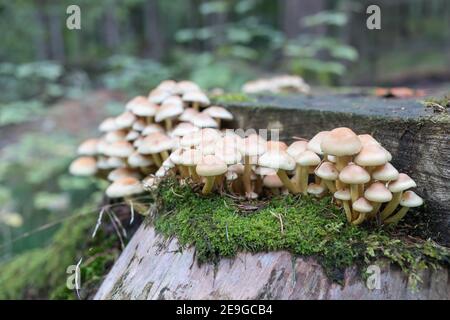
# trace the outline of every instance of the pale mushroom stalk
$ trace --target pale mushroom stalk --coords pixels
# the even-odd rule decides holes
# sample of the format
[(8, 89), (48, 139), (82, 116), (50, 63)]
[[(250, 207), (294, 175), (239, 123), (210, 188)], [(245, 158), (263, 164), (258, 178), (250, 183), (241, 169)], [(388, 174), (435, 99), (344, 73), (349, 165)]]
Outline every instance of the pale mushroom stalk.
[(353, 203), (354, 202), (359, 198), (359, 184), (350, 184), (351, 199)]
[(308, 167), (297, 165), (296, 168), (296, 183), (300, 192), (302, 192), (305, 196), (307, 193), (308, 178), (309, 174), (308, 171)]
[(171, 118), (167, 118), (163, 121), (165, 121), (165, 127), (167, 131), (169, 131), (173, 129), (173, 123)]
[(399, 204), (403, 193), (403, 191), (399, 191), (401, 192), (397, 192), (393, 193), (393, 195), (392, 199), (386, 206), (382, 211), (380, 214), (380, 217), (382, 221), (388, 218), (395, 210)]
[[(195, 169), (195, 166), (187, 166), (188, 168), (189, 174), (194, 181), (200, 181), (200, 178)], [(214, 180), (213, 181), (214, 183)]]
[(248, 193), (252, 192), (251, 179), (251, 170), (252, 170), (250, 161), (250, 157), (249, 155), (245, 155), (244, 162), (244, 166), (243, 181), (245, 192)]
[(153, 152), (152, 157), (153, 159), (158, 168), (162, 166), (162, 161), (159, 155), (160, 154), (154, 153)]
[(381, 202), (372, 202), (373, 208), (373, 210), (368, 214), (368, 218), (374, 218), (378, 212), (382, 204)]
[(278, 169), (277, 172), (277, 174), (280, 179), (289, 191), (294, 194), (298, 194), (299, 192), (297, 189), (297, 188), (288, 177), (285, 171), (286, 170)]
[(342, 201), (343, 203), (344, 209), (346, 216), (348, 222), (351, 223), (352, 221), (352, 212), (350, 206), (349, 201), (344, 200)]
[(206, 180), (202, 190), (202, 194), (207, 195), (205, 194), (209, 194), (212, 190), (214, 186), (215, 182), (215, 176), (207, 176), (209, 177), (205, 177), (205, 181)]
[(147, 123), (148, 124), (152, 124), (154, 121), (154, 117), (152, 116), (148, 116), (146, 117)]
[(350, 161), (351, 163), (352, 157), (353, 156), (336, 156), (336, 168), (340, 171), (346, 166), (347, 166)]
[(165, 151), (160, 152), (160, 155), (163, 161), (168, 159), (169, 158), (169, 154), (167, 150), (163, 150)]
[(358, 225), (364, 222), (366, 218), (366, 213), (360, 212), (357, 213), (359, 214), (357, 219), (353, 221), (352, 222), (353, 225)]
[(193, 102), (192, 106), (194, 110), (199, 111), (200, 107), (199, 109), (199, 102)]
[(384, 224), (395, 224), (399, 222), (406, 214), (411, 207), (417, 207), (422, 205), (424, 200), (412, 191), (405, 191), (401, 199), (400, 204), (402, 207), (398, 212), (384, 221)]

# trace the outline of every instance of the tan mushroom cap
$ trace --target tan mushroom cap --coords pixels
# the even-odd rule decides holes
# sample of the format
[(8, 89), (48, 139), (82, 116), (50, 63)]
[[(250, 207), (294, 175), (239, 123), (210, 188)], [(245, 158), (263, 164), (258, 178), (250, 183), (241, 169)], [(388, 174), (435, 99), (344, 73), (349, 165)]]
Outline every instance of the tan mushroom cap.
[(146, 136), (150, 135), (153, 133), (159, 132), (160, 133), (164, 133), (164, 130), (162, 126), (158, 124), (148, 124), (142, 131), (141, 135)]
[(136, 120), (136, 116), (132, 113), (128, 111), (125, 111), (125, 112), (116, 117), (115, 122), (117, 126), (118, 129), (123, 129), (132, 127), (133, 124)]
[(133, 99), (127, 104), (128, 110), (129, 110), (134, 114), (138, 116), (145, 117), (153, 117), (156, 113), (158, 106), (150, 102), (146, 97), (142, 96), (138, 96)]
[(238, 163), (242, 160), (242, 156), (240, 152), (238, 150), (232, 149), (221, 149), (219, 150), (215, 149), (215, 151), (214, 155), (218, 157), (224, 161), (227, 165), (230, 165)]
[(333, 180), (331, 181), (337, 180), (339, 176), (339, 172), (336, 168), (334, 164), (328, 161), (324, 162), (315, 170), (315, 174), (319, 177), (325, 180)]
[(133, 177), (123, 177), (118, 179), (111, 184), (106, 190), (106, 195), (110, 198), (117, 198), (129, 196), (136, 194), (142, 193), (144, 190), (139, 180)]
[(244, 165), (240, 163), (236, 163), (238, 164), (231, 165), (228, 169), (232, 171), (237, 173), (238, 175), (242, 175), (244, 172)]
[(201, 128), (216, 128), (218, 127), (218, 123), (211, 117), (208, 114), (204, 113), (198, 113), (191, 118), (190, 122), (194, 125)]
[(151, 103), (160, 104), (173, 93), (169, 92), (171, 91), (161, 89), (155, 89), (151, 91), (148, 96), (148, 99)]
[(363, 145), (361, 150), (354, 159), (355, 163), (361, 166), (379, 166), (387, 163), (388, 161), (387, 152), (381, 145), (377, 144), (371, 144), (367, 145)]
[(197, 165), (196, 167), (196, 171), (198, 175), (206, 177), (211, 176), (215, 176), (220, 175), (226, 173), (228, 168), (225, 162), (221, 159), (213, 155), (208, 155), (203, 157)]
[(267, 142), (257, 134), (252, 134), (247, 137), (248, 138), (243, 139), (239, 145), (239, 149), (243, 156), (257, 156), (263, 154), (266, 150)]
[(109, 156), (114, 157), (120, 157), (125, 158), (132, 154), (134, 152), (134, 148), (132, 144), (131, 144), (127, 141), (116, 141), (116, 142), (109, 144), (104, 153)]
[(158, 182), (155, 176), (151, 175), (150, 175), (143, 179), (142, 184), (144, 190), (148, 191), (152, 191), (156, 189), (158, 184)]
[(329, 131), (322, 131), (318, 133), (308, 142), (307, 147), (307, 149), (312, 151), (320, 155), (324, 154), (323, 153), (321, 146), (322, 141), (326, 135), (327, 136), (329, 133)]
[(274, 169), (291, 170), (295, 169), (295, 161), (287, 152), (283, 151), (273, 151), (273, 150), (265, 153), (259, 157), (258, 161), (258, 165)]
[(130, 167), (134, 168), (141, 167), (146, 167), (154, 165), (154, 163), (151, 157), (145, 156), (136, 151), (128, 157), (127, 161), (130, 166)]
[(132, 177), (138, 179), (140, 178), (140, 174), (137, 170), (129, 168), (119, 168), (112, 170), (108, 175), (107, 179), (111, 181), (115, 181), (121, 178), (126, 177)]
[(79, 155), (90, 156), (94, 156), (98, 154), (98, 150), (97, 148), (99, 140), (99, 139), (92, 138), (84, 141), (80, 144), (77, 150), (77, 152)]
[(361, 141), (355, 133), (350, 129), (345, 127), (341, 127), (332, 130), (323, 138), (320, 146), (323, 153), (338, 156), (343, 156), (354, 155), (360, 152), (362, 147)]
[(204, 106), (204, 105), (208, 105), (210, 104), (210, 100), (209, 99), (203, 92), (199, 91), (190, 91), (185, 93), (184, 93), (182, 97), (182, 100), (189, 103), (194, 103), (194, 102)]
[(255, 173), (261, 176), (272, 175), (274, 175), (278, 172), (274, 169), (260, 166), (257, 166), (254, 171), (255, 171)]
[(108, 163), (108, 159), (110, 158), (103, 156), (99, 156), (97, 160), (97, 168), (101, 170), (106, 170), (111, 168)]
[(343, 189), (338, 190), (334, 193), (334, 197), (337, 199), (344, 201), (350, 201), (351, 199), (351, 194), (349, 189), (345, 188)]
[(314, 183), (310, 183), (307, 188), (307, 193), (317, 196), (322, 194), (325, 190), (325, 189), (322, 185)]
[(204, 113), (208, 115), (213, 118), (217, 118), (225, 120), (231, 120), (233, 119), (233, 115), (226, 109), (222, 107), (218, 106), (210, 106), (202, 111), (202, 113)]
[(72, 175), (81, 176), (90, 176), (96, 174), (97, 170), (97, 166), (95, 158), (91, 157), (84, 156), (76, 159), (70, 164), (69, 171)]
[(327, 156), (328, 160), (329, 161), (333, 163), (337, 163), (337, 159), (336, 156), (330, 155)]
[(423, 199), (414, 192), (412, 191), (407, 191), (403, 193), (400, 201), (400, 205), (404, 207), (409, 207), (409, 208), (413, 207), (417, 207), (422, 205), (423, 203)]
[(225, 175), (227, 181), (233, 181), (237, 179), (238, 178), (238, 174), (236, 172), (232, 171), (231, 171), (228, 169)]
[[(175, 95), (176, 96), (170, 96), (165, 99), (162, 103), (162, 106), (169, 104), (170, 105), (177, 105), (183, 107), (183, 101), (180, 97)], [(184, 109), (183, 110), (184, 112)]]
[(123, 158), (117, 157), (108, 157), (107, 162), (109, 168), (118, 168), (126, 166), (126, 162)]
[(191, 121), (195, 115), (196, 116), (199, 112), (193, 108), (188, 108), (184, 109), (183, 113), (179, 116), (179, 120), (182, 121), (191, 122)]
[(374, 138), (369, 134), (360, 134), (362, 135), (358, 135), (358, 137), (361, 142), (362, 146), (370, 145), (374, 144), (379, 145), (381, 144)]
[(138, 148), (138, 152), (142, 154), (154, 154), (169, 150), (173, 148), (174, 142), (171, 138), (166, 135), (162, 133), (157, 132), (150, 135), (145, 138), (140, 144)]
[(137, 119), (133, 124), (132, 129), (136, 131), (142, 132), (145, 128), (147, 126), (147, 122), (145, 120), (141, 119)]
[(171, 133), (172, 136), (182, 137), (190, 133), (199, 131), (200, 129), (192, 124), (188, 122), (181, 122), (175, 127)]
[(266, 142), (266, 150), (273, 150), (278, 151), (276, 150), (283, 151), (287, 151), (288, 147), (285, 142), (275, 140), (271, 140)]
[(140, 133), (137, 131), (132, 130), (130, 131), (129, 131), (125, 138), (125, 140), (129, 141), (133, 141), (140, 137)]
[(181, 164), (182, 155), (186, 149), (181, 148), (177, 148), (171, 153), (170, 154), (169, 158), (170, 158), (172, 162), (176, 165)]
[(351, 163), (342, 169), (342, 170), (339, 175), (339, 180), (347, 184), (361, 184), (366, 183), (370, 181), (370, 176), (368, 172), (363, 168), (353, 163)]
[(296, 163), (300, 165), (301, 166), (314, 166), (318, 165), (321, 161), (320, 157), (314, 152), (309, 150), (307, 150), (297, 155), (295, 159)]
[(302, 153), (307, 150), (308, 142), (306, 141), (297, 141), (293, 143), (288, 147), (287, 151), (289, 155), (295, 158), (301, 153)]
[(407, 174), (401, 173), (400, 173), (398, 177), (395, 181), (393, 181), (388, 184), (388, 188), (391, 192), (395, 193), (403, 191), (417, 186), (414, 180), (410, 178)]
[(281, 188), (285, 185), (283, 183), (280, 179), (277, 174), (273, 174), (269, 175), (266, 175), (263, 179), (263, 185), (269, 188)]
[(360, 197), (359, 199), (355, 201), (352, 205), (352, 208), (356, 211), (363, 213), (368, 213), (372, 211), (373, 209), (373, 207), (368, 200), (363, 197)]
[(364, 193), (364, 197), (368, 200), (374, 202), (389, 202), (392, 198), (392, 193), (387, 189), (383, 183), (379, 182), (375, 182), (370, 185), (369, 188), (366, 189)]
[(176, 88), (176, 93), (182, 95), (188, 92), (195, 91), (201, 91), (200, 87), (195, 83), (191, 81), (184, 80), (179, 82), (178, 81)]
[(116, 119), (113, 117), (108, 117), (101, 122), (99, 126), (99, 131), (103, 132), (114, 131), (112, 130), (117, 130), (119, 129), (116, 123)]
[(126, 140), (127, 132), (124, 130), (116, 130), (114, 131), (110, 131), (105, 134), (103, 138), (104, 138), (105, 141), (109, 143), (113, 143), (118, 141), (122, 141)]
[(376, 180), (385, 181), (392, 181), (397, 179), (399, 175), (399, 174), (398, 170), (389, 162), (385, 164), (376, 168), (372, 173), (372, 178)]
[(158, 89), (170, 92), (175, 92), (175, 91), (177, 87), (177, 83), (176, 81), (171, 79), (166, 79), (168, 80), (164, 80), (158, 84), (157, 89)]
[(182, 106), (177, 104), (171, 103), (169, 104), (165, 104), (161, 105), (161, 106), (156, 113), (155, 117), (155, 121), (158, 122), (164, 121), (166, 119), (171, 119), (176, 117), (183, 113), (184, 110)]
[(203, 157), (202, 152), (196, 149), (188, 149), (183, 152), (180, 157), (181, 163), (182, 165), (189, 166), (194, 166), (198, 164), (202, 159)]

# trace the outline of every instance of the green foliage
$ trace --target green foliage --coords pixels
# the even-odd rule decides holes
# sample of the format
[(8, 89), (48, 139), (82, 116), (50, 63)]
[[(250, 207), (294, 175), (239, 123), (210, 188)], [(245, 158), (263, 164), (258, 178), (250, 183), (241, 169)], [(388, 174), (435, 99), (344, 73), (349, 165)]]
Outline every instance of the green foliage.
[(239, 251), (248, 251), (252, 252), (286, 250), (298, 255), (316, 257), (331, 278), (338, 281), (342, 279), (344, 268), (354, 265), (369, 265), (382, 257), (400, 266), (404, 272), (417, 280), (419, 272), (425, 268), (436, 267), (440, 265), (450, 265), (450, 250), (440, 246), (430, 240), (419, 242), (414, 242), (395, 236), (384, 230), (372, 230), (350, 225), (346, 222), (344, 214), (331, 203), (329, 198), (318, 200), (310, 198), (297, 197), (290, 195), (272, 199), (262, 203), (254, 203), (259, 209), (253, 212), (243, 212), (232, 199), (216, 195), (204, 197), (193, 191), (190, 187), (181, 186), (169, 179), (158, 192), (156, 199), (159, 199), (160, 213), (155, 217), (154, 224), (156, 229), (169, 237), (176, 236), (181, 246), (194, 245), (199, 262), (218, 262), (221, 257), (232, 257)]

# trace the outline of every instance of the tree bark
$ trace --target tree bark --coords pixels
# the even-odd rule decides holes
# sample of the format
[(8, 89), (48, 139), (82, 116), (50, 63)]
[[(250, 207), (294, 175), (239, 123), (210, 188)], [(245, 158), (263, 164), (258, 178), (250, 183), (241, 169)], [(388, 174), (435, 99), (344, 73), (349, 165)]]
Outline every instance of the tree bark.
[(164, 43), (164, 38), (162, 33), (159, 8), (156, 0), (147, 0), (144, 5), (144, 12), (146, 47), (146, 52), (147, 56), (158, 60), (163, 57), (165, 44)]

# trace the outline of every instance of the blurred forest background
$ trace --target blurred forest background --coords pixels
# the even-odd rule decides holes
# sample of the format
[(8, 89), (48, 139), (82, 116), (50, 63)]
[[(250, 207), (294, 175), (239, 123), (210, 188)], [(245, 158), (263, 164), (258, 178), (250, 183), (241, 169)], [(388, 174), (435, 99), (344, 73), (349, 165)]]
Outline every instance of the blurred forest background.
[[(450, 0), (361, 0), (218, 0), (214, 1), (200, 0), (18, 0), (14, 1), (0, 0), (0, 31), (2, 42), (0, 49), (0, 261), (10, 261), (13, 256), (49, 245), (61, 224), (83, 208), (94, 215), (94, 222), (98, 211), (95, 206), (101, 198), (99, 182), (70, 176), (66, 173), (68, 164), (75, 154), (76, 144), (94, 133), (101, 118), (118, 112), (126, 99), (138, 94), (145, 94), (164, 78), (190, 79), (200, 84), (204, 89), (220, 88), (236, 93), (245, 81), (274, 74), (287, 73), (300, 75), (312, 86), (353, 86), (405, 85), (415, 87), (431, 86), (450, 81)], [(75, 3), (81, 7), (81, 30), (67, 30), (66, 25), (66, 7)], [(369, 31), (366, 27), (366, 8), (372, 4), (380, 5), (382, 29)], [(0, 275), (0, 285), (6, 278)]]

